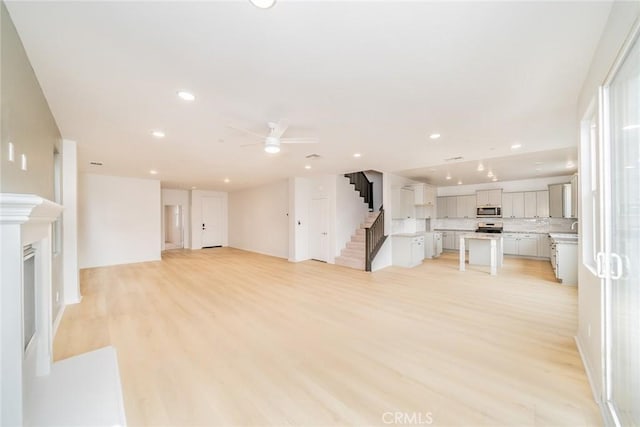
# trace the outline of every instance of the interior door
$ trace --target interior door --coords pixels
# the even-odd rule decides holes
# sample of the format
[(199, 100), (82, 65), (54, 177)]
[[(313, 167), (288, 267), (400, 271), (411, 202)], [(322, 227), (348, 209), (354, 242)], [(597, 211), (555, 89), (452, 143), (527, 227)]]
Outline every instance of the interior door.
[(223, 242), (223, 235), (222, 231), (223, 219), (223, 202), (221, 197), (202, 197), (202, 242), (201, 246), (204, 248), (211, 247), (222, 246)]
[(328, 240), (328, 199), (324, 198), (313, 199), (312, 202), (310, 217), (310, 227), (309, 231), (310, 235), (310, 257), (313, 259), (326, 262), (328, 261), (328, 251), (329, 247)]
[(606, 354), (605, 358), (606, 402), (609, 415), (618, 426), (640, 425), (640, 316), (640, 216), (640, 43), (637, 37), (610, 83), (604, 89), (604, 148), (603, 167), (605, 180), (604, 193), (605, 218), (604, 225), (604, 257), (607, 261), (605, 269), (605, 340)]

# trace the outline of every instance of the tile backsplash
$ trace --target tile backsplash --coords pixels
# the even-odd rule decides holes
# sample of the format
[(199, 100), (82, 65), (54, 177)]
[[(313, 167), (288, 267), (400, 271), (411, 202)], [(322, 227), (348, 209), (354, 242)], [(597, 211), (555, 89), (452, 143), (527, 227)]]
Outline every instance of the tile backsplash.
[(406, 233), (411, 233), (430, 230), (430, 219), (415, 219), (409, 218), (411, 219), (392, 219), (392, 229), (391, 234)]
[[(538, 233), (561, 232), (575, 232), (575, 230), (571, 230), (571, 224), (577, 220), (570, 218), (566, 219), (562, 218), (515, 219), (509, 218), (502, 219), (496, 218), (495, 221), (503, 221), (504, 232), (534, 232)], [(476, 230), (478, 222), (490, 222), (493, 220), (487, 219), (483, 220), (477, 219), (436, 219), (431, 221), (433, 229), (443, 229)]]

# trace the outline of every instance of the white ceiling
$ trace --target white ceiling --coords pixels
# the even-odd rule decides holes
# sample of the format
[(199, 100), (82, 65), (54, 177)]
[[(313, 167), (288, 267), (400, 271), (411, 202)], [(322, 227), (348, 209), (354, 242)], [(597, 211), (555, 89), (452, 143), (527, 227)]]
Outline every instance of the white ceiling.
[[(576, 100), (609, 11), (610, 2), (279, 2), (273, 9), (259, 10), (246, 1), (206, 2), (51, 2), (8, 2), (9, 9), (63, 136), (78, 141), (80, 170), (127, 176), (150, 177), (149, 170), (156, 169), (164, 187), (238, 189), (289, 176), (370, 169), (400, 171), (443, 164), (445, 158), (461, 156), (468, 160), (511, 155), (510, 145), (520, 142), (522, 154), (577, 146)], [(258, 132), (266, 132), (266, 122), (286, 119), (292, 124), (285, 137), (312, 136), (320, 138), (320, 144), (285, 146), (280, 155), (266, 155), (259, 146), (239, 147), (255, 140), (227, 127), (228, 123)], [(177, 90), (190, 89), (198, 98), (191, 104), (176, 98)], [(162, 141), (149, 136), (152, 129), (162, 129), (167, 135)], [(434, 131), (443, 135), (436, 143), (426, 136)], [(306, 154), (319, 153), (323, 158), (307, 162)], [(91, 161), (102, 161), (104, 166), (98, 168), (87, 165)]]
[(402, 171), (398, 173), (406, 177), (438, 186), (452, 186), (465, 184), (491, 183), (494, 176), (498, 182), (535, 178), (571, 175), (577, 171), (577, 147), (559, 149), (526, 153), (497, 158), (488, 158), (470, 161), (453, 161), (445, 164)]

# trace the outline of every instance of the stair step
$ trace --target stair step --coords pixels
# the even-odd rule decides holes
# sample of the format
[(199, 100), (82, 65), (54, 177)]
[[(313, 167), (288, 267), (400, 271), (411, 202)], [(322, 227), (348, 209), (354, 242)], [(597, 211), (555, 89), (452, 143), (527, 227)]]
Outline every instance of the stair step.
[(347, 248), (341, 250), (341, 256), (345, 256), (353, 258), (365, 260), (365, 256), (364, 249), (356, 249), (348, 248), (347, 246)]
[(357, 241), (351, 240), (353, 241), (347, 242), (346, 247), (350, 249), (355, 249), (363, 251), (365, 250), (365, 242), (363, 241)]
[(338, 265), (355, 269), (360, 270), (365, 270), (365, 264), (364, 260), (361, 260), (343, 256), (340, 256), (335, 258), (335, 264)]

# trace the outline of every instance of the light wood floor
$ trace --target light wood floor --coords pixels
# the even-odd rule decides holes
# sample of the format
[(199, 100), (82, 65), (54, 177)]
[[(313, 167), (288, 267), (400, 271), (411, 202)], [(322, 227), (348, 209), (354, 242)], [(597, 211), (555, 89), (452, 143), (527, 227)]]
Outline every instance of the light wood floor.
[(390, 268), (372, 274), (312, 261), (295, 264), (283, 260), (227, 248), (193, 251), (170, 251), (158, 262), (92, 269), (81, 271), (83, 302), (67, 308), (55, 342), (55, 359), (61, 359), (110, 344), (117, 348), (129, 425), (280, 425), (381, 425), (391, 417), (384, 412), (403, 412), (425, 422), (431, 417), (434, 425), (576, 426), (602, 424), (573, 338), (577, 327), (577, 289), (555, 284), (549, 262), (508, 258), (496, 277), (488, 276), (486, 268), (470, 267), (463, 274), (457, 270), (457, 254), (449, 254), (414, 269)]

